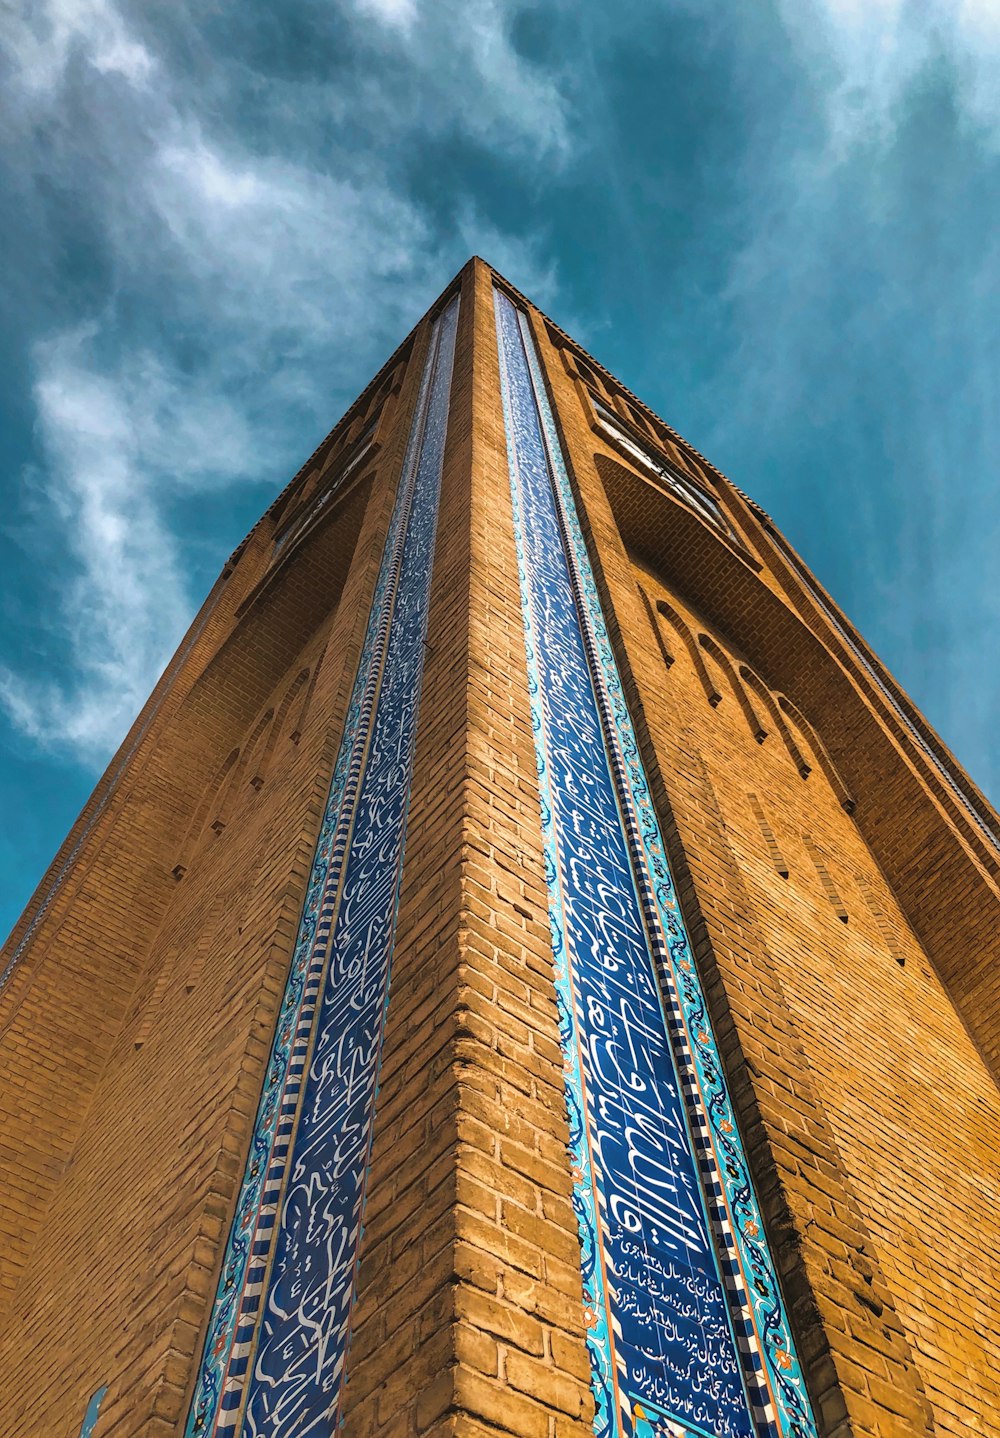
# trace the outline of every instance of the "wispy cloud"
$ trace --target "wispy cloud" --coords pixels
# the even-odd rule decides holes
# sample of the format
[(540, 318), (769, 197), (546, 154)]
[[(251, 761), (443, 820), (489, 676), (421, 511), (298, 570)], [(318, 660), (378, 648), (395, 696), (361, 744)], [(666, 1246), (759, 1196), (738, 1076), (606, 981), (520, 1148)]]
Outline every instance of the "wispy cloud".
[(1000, 9), (990, 0), (842, 0), (781, 0), (781, 9), (787, 27), (817, 83), (826, 91), (830, 154), (841, 158), (854, 144), (875, 139), (890, 143), (910, 90), (928, 67), (942, 61), (951, 68), (955, 81), (955, 95), (967, 122), (1000, 142)]
[(68, 65), (78, 53), (100, 74), (121, 76), (136, 87), (147, 82), (156, 66), (153, 57), (143, 44), (131, 34), (121, 14), (109, 0), (46, 0), (26, 8), (5, 7), (0, 29), (8, 55), (12, 58), (13, 80), (31, 95), (50, 96), (62, 83)]
[(417, 0), (355, 0), (357, 10), (361, 15), (373, 17), (388, 25), (408, 31), (416, 20), (418, 9)]
[[(568, 106), (561, 81), (567, 77), (551, 66), (540, 67), (525, 59), (512, 41), (512, 23), (518, 12), (504, 0), (350, 0), (347, 9), (357, 18), (362, 41), (395, 71), (380, 70), (377, 84), (365, 88), (365, 101), (378, 110), (389, 132), (440, 134), (455, 131), (499, 147), (505, 155), (529, 155), (557, 165), (567, 160), (574, 150)], [(384, 22), (374, 33), (369, 20), (375, 14)], [(560, 0), (550, 0), (545, 10), (561, 10)]]
[[(813, 109), (808, 121), (784, 130), (779, 150), (750, 149), (742, 212), (746, 241), (730, 262), (725, 302), (733, 308), (740, 345), (721, 384), (737, 400), (717, 423), (714, 444), (730, 455), (750, 446), (759, 454), (774, 501), (809, 541), (808, 554), (906, 685), (921, 693), (932, 719), (956, 745), (984, 784), (1000, 784), (994, 747), (983, 738), (982, 709), (1000, 702), (1000, 688), (981, 677), (981, 631), (1000, 628), (1000, 599), (976, 578), (991, 570), (1000, 523), (994, 495), (998, 381), (993, 339), (1000, 321), (995, 285), (999, 243), (981, 217), (993, 211), (1000, 185), (1000, 14), (993, 5), (899, 0), (781, 0), (780, 13)], [(805, 430), (816, 438), (798, 454), (781, 437)]]
[[(507, 39), (503, 7), (483, 0), (455, 12), (392, 0), (360, 0), (347, 17), (400, 70), (397, 113), (384, 110), (393, 90), (371, 87), (365, 70), (288, 94), (283, 77), (221, 67), (209, 89), (192, 87), (166, 47), (108, 0), (53, 0), (7, 23), (13, 136), (35, 156), (41, 179), (71, 193), (101, 239), (111, 285), (85, 316), (76, 313), (72, 290), (59, 295), (56, 309), (70, 317), (31, 348), (45, 530), (57, 529), (68, 560), (52, 620), (65, 657), (61, 678), (41, 680), (9, 664), (0, 673), (0, 703), (25, 735), (93, 763), (119, 740), (178, 638), (194, 604), (185, 578), (188, 538), (174, 526), (182, 497), (233, 485), (283, 481), (282, 468), (311, 445), (470, 250), (486, 248), (551, 293), (554, 269), (535, 260), (533, 245), (481, 222), (466, 201), (449, 232), (392, 171), (392, 154), (401, 134), (464, 126), (468, 84), (449, 94), (447, 67), (462, 67), (476, 89), (471, 126), (483, 144), (500, 135), (552, 152), (566, 144), (561, 102), (554, 84), (522, 63)], [(361, 148), (344, 128), (352, 113), (365, 113), (385, 142)], [(269, 120), (263, 130), (230, 122), (248, 92)], [(298, 127), (303, 110), (330, 138), (324, 147), (304, 145)]]
[(177, 439), (163, 424), (143, 379), (162, 382), (156, 372), (136, 373), (125, 386), (114, 384), (87, 366), (90, 333), (83, 332), (39, 346), (35, 392), (42, 443), (49, 470), (42, 486), (52, 514), (62, 528), (75, 563), (73, 578), (62, 596), (62, 619), (78, 671), (68, 686), (0, 671), (0, 696), (18, 726), (44, 744), (59, 740), (87, 757), (106, 750), (121, 735), (145, 699), (146, 680), (158, 670), (185, 617), (186, 605), (177, 549), (158, 512), (149, 460), (139, 450), (160, 438), (172, 446)]

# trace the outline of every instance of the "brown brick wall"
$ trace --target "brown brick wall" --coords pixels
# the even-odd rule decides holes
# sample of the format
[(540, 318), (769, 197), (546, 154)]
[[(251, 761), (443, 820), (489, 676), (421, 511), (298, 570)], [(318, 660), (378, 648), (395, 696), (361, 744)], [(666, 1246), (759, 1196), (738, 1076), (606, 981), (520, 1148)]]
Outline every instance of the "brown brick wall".
[[(564, 414), (575, 411), (576, 453), (581, 472), (597, 469), (620, 535), (633, 554), (655, 570), (669, 555), (671, 583), (746, 655), (777, 691), (784, 692), (817, 728), (857, 804), (856, 822), (995, 1075), (1000, 1076), (1000, 894), (997, 879), (997, 853), (970, 822), (961, 822), (918, 750), (886, 716), (868, 681), (832, 634), (830, 625), (814, 603), (806, 623), (802, 590), (761, 525), (751, 539), (757, 562), (766, 561), (799, 598), (793, 607), (781, 586), (763, 584), (759, 573), (684, 506), (665, 500), (593, 435), (578, 399), (567, 390)], [(743, 531), (751, 532), (752, 512), (744, 505)], [(565, 374), (553, 360), (553, 375)]]
[[(984, 1036), (989, 1016), (957, 1003), (965, 997), (953, 936), (944, 932), (943, 910), (955, 907), (955, 929), (983, 937), (965, 956), (966, 992), (987, 966), (982, 940), (995, 944), (994, 897), (978, 860), (914, 771), (918, 767), (860, 696), (863, 684), (831, 661), (780, 597), (783, 589), (730, 550), (700, 520), (625, 465), (593, 432), (582, 396), (537, 325), (598, 569), (700, 960), (728, 1053), (727, 1065), (824, 1430), (864, 1433), (999, 1433), (1000, 1331), (996, 1270), (1000, 1233), (993, 1200), (1000, 1174), (994, 1132), (1000, 1104), (995, 1082), (965, 1023)], [(785, 691), (815, 726), (846, 784), (833, 787), (809, 734), (785, 716), (787, 740), (763, 697), (739, 678), (741, 663)], [(914, 856), (907, 882), (892, 883), (881, 865), (908, 845)], [(661, 598), (685, 624), (708, 675), (700, 674), (692, 647), (667, 617), (653, 624)], [(742, 528), (759, 563), (771, 554), (745, 505)], [(918, 871), (914, 827), (937, 860)], [(940, 941), (933, 963), (914, 926)], [(787, 738), (812, 767), (803, 780)], [(842, 805), (845, 789), (857, 800), (853, 819)], [(622, 543), (623, 530), (635, 549), (632, 562)]]

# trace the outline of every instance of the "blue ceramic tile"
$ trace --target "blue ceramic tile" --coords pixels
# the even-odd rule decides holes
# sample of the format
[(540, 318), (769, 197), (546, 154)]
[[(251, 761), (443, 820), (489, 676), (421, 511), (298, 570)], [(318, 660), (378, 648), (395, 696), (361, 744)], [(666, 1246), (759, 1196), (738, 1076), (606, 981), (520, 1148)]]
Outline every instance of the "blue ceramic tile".
[(101, 1404), (107, 1391), (107, 1386), (102, 1386), (94, 1392), (90, 1400), (81, 1426), (79, 1438), (93, 1438)]
[(458, 310), (457, 298), (435, 323), (400, 485), (321, 833), (185, 1437), (237, 1433), (254, 1438), (327, 1438), (337, 1428), (353, 1298), (402, 864)]

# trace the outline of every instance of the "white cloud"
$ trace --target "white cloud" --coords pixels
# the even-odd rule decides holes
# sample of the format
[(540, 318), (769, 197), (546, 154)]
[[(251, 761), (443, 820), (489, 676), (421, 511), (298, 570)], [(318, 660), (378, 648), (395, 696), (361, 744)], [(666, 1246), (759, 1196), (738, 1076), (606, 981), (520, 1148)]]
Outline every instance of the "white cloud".
[(117, 252), (121, 265), (148, 263), (152, 256), (178, 287), (179, 318), (194, 329), (200, 316), (211, 328), (210, 353), (192, 374), (169, 353), (117, 339), (115, 309), (83, 330), (65, 332), (35, 348), (37, 425), (47, 467), (43, 497), (76, 567), (63, 593), (60, 625), (71, 658), (64, 686), (0, 670), (0, 702), (19, 729), (45, 746), (67, 748), (89, 763), (111, 750), (127, 728), (185, 627), (194, 604), (184, 581), (184, 552), (166, 517), (171, 502), (193, 492), (269, 477), (275, 490), (287, 476), (278, 468), (296, 416), (309, 425), (294, 452), (303, 454), (338, 416), (345, 383), (357, 382), (356, 351), (372, 352), (373, 368), (412, 323), (412, 296), (395, 278), (416, 280), (430, 297), (442, 279), (420, 214), (374, 182), (367, 190), (276, 161), (253, 166), (247, 157), (223, 156), (194, 129), (182, 138), (179, 131), (151, 157), (144, 185), (129, 195), (129, 233)]
[(417, 0), (355, 0), (357, 8), (363, 15), (369, 15), (389, 25), (408, 30), (417, 16)]
[[(743, 308), (746, 413), (776, 420), (798, 403), (822, 410), (825, 395), (817, 385), (818, 362), (847, 373), (872, 340), (885, 333), (916, 305), (913, 289), (925, 274), (904, 268), (902, 253), (885, 248), (894, 223), (912, 206), (904, 159), (895, 148), (930, 68), (943, 61), (942, 91), (957, 108), (958, 123), (986, 164), (1000, 140), (1000, 7), (987, 0), (778, 0), (780, 12), (824, 126), (783, 132), (781, 148), (767, 154), (751, 148), (746, 163), (749, 179), (743, 217), (746, 242), (731, 258), (724, 300)], [(837, 311), (837, 326), (805, 335), (802, 322), (852, 263), (865, 271), (866, 292), (845, 296)], [(932, 201), (920, 210), (922, 224), (932, 227), (923, 244), (905, 247), (914, 265), (934, 265), (936, 233), (944, 228), (948, 175), (936, 172), (929, 156), (925, 184), (941, 191), (941, 214), (935, 218)], [(974, 272), (982, 250), (974, 233), (965, 252), (955, 257)], [(964, 288), (936, 285), (934, 300), (959, 302)], [(974, 282), (986, 295), (995, 257), (991, 252)], [(937, 308), (920, 316), (929, 344), (939, 312)], [(812, 369), (803, 364), (803, 346), (812, 360)], [(974, 314), (961, 319), (974, 330)]]
[[(474, 137), (508, 154), (515, 152), (565, 164), (575, 152), (569, 110), (556, 69), (535, 66), (519, 53), (510, 35), (515, 9), (503, 0), (433, 0), (419, 7), (408, 0), (348, 0), (359, 32), (386, 64), (402, 62), (402, 68), (379, 74), (365, 96), (388, 133), (457, 133)], [(369, 20), (375, 11), (386, 22), (373, 31)], [(557, 0), (547, 8), (561, 10), (563, 0)], [(573, 23), (573, 12), (567, 8), (567, 23)]]
[[(49, 0), (47, 7), (12, 24), (21, 168), (51, 176), (88, 211), (105, 247), (110, 281), (105, 300), (81, 324), (73, 292), (61, 298), (68, 315), (32, 353), (46, 529), (58, 533), (69, 558), (59, 577), (61, 609), (52, 621), (69, 656), (61, 682), (0, 667), (0, 704), (22, 733), (94, 764), (120, 739), (180, 636), (194, 603), (185, 581), (189, 550), (173, 516), (200, 491), (267, 480), (275, 491), (473, 249), (482, 252), (545, 299), (556, 287), (552, 268), (536, 263), (534, 245), (483, 224), (467, 203), (450, 234), (385, 169), (396, 143), (462, 125), (504, 149), (534, 136), (540, 151), (560, 147), (565, 137), (561, 100), (549, 78), (526, 67), (508, 43), (503, 9), (491, 0), (474, 0), (463, 10), (378, 1), (380, 44), (390, 47), (412, 32), (395, 57), (400, 85), (372, 87), (367, 65), (351, 83), (304, 85), (287, 94), (281, 80), (252, 76), (253, 100), (272, 116), (255, 147), (222, 118), (247, 75), (214, 66), (211, 93), (198, 90), (106, 0)], [(359, 114), (367, 115), (380, 142), (361, 149), (339, 130)], [(90, 68), (73, 128), (59, 123), (78, 78), (77, 56)], [(303, 145), (295, 128), (301, 118), (330, 132), (322, 153)], [(398, 108), (379, 109), (405, 92)]]
[(115, 385), (87, 363), (92, 333), (82, 332), (39, 346), (35, 395), (42, 443), (49, 467), (46, 495), (75, 562), (75, 574), (63, 596), (62, 624), (72, 652), (74, 675), (65, 685), (0, 671), (0, 697), (17, 726), (44, 745), (66, 745), (88, 760), (111, 749), (132, 720), (184, 626), (188, 607), (176, 545), (161, 517), (148, 459), (139, 452), (155, 436), (156, 418), (139, 372), (125, 385)]
[(38, 4), (13, 5), (3, 11), (0, 20), (0, 37), (12, 62), (14, 79), (31, 92), (49, 93), (59, 86), (72, 57), (77, 53), (101, 75), (119, 75), (134, 87), (146, 84), (156, 64), (148, 49), (129, 33), (123, 18), (108, 0), (45, 0)]
[(928, 65), (943, 57), (952, 67), (957, 81), (956, 96), (968, 122), (1000, 144), (1000, 8), (991, 0), (928, 0), (918, 6), (911, 0), (810, 0), (781, 0), (784, 22), (819, 83), (826, 87), (832, 157), (839, 159), (858, 141), (891, 140), (909, 89)]
[[(423, 283), (435, 270), (427, 221), (417, 206), (391, 189), (374, 171), (339, 179), (279, 157), (256, 158), (210, 143), (197, 123), (176, 123), (168, 139), (152, 155), (144, 180), (146, 200), (162, 247), (168, 235), (172, 248), (165, 262), (181, 270), (188, 284), (207, 288), (213, 322), (239, 323), (254, 349), (272, 348), (275, 332), (283, 336), (283, 350), (339, 336), (346, 342), (362, 324), (372, 325), (372, 286), (395, 276)], [(396, 319), (376, 311), (379, 328)]]
[[(367, 191), (275, 161), (254, 169), (246, 158), (225, 157), (198, 134), (173, 139), (153, 155), (142, 188), (129, 195), (131, 237), (139, 247), (118, 249), (121, 265), (143, 264), (158, 250), (158, 265), (174, 277), (184, 324), (196, 325), (199, 312), (211, 329), (210, 353), (191, 374), (169, 353), (115, 339), (115, 309), (85, 330), (65, 332), (35, 349), (37, 426), (47, 466), (43, 497), (76, 566), (63, 594), (60, 625), (71, 656), (65, 685), (0, 671), (0, 702), (19, 729), (45, 746), (67, 748), (89, 763), (111, 750), (127, 728), (182, 633), (193, 606), (185, 581), (183, 551), (165, 516), (171, 501), (188, 492), (270, 476), (276, 489), (286, 477), (278, 468), (295, 416), (313, 421), (296, 447), (304, 454), (339, 413), (338, 391), (356, 375), (355, 352), (375, 348), (372, 368), (414, 319), (405, 287), (392, 294), (393, 276), (415, 277), (431, 295), (440, 280), (420, 215), (375, 184)], [(134, 207), (144, 199), (148, 210), (139, 224)]]

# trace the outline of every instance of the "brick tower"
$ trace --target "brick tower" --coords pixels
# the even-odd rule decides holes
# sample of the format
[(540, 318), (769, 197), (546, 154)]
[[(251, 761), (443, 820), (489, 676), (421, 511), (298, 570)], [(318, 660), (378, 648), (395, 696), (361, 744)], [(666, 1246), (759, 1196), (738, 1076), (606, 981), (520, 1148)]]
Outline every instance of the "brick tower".
[(0, 1436), (26, 1438), (769, 1438), (1000, 1434), (998, 827), (989, 806), (759, 508), (480, 260), (471, 260), (238, 548), (4, 949), (0, 1011), (3, 1189), (0, 1201)]

